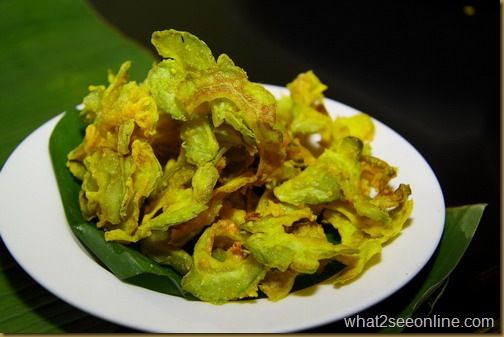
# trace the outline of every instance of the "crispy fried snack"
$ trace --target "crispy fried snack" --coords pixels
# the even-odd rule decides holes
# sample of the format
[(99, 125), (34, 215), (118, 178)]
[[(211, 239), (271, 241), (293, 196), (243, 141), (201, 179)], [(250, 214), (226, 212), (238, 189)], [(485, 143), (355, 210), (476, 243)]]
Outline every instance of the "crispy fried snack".
[[(397, 169), (370, 154), (375, 125), (367, 114), (332, 119), (325, 109), (323, 92), (327, 88), (311, 71), (298, 75), (287, 87), (291, 94), (277, 99), (263, 86), (249, 81), (245, 72), (224, 53), (215, 59), (207, 44), (187, 32), (168, 30), (153, 33), (152, 42), (163, 59), (152, 67), (145, 81), (139, 84), (128, 79), (129, 62), (125, 62), (116, 75), (109, 73), (109, 86), (92, 86), (83, 103), (82, 118), (89, 123), (82, 143), (68, 155), (68, 169), (82, 184), (79, 200), (84, 217), (104, 229), (105, 240), (127, 244), (139, 243), (143, 252), (161, 264), (169, 265), (184, 275), (181, 287), (202, 300), (217, 304), (236, 299), (258, 296), (261, 291), (273, 301), (278, 301), (289, 294), (298, 275), (319, 273), (330, 260), (341, 261), (347, 266), (333, 277), (335, 284), (342, 284), (358, 276), (370, 258), (379, 253), (384, 243), (399, 233), (410, 215), (413, 206), (409, 185), (400, 185), (395, 191), (389, 183), (396, 175)], [(327, 229), (338, 230), (340, 242), (331, 241), (326, 234)], [(316, 133), (321, 140), (316, 145), (310, 139)]]

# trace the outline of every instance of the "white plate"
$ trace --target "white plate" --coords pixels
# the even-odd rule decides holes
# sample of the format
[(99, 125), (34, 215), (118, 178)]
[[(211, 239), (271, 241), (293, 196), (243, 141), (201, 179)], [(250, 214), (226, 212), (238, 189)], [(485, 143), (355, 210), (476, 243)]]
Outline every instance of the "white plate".
[[(392, 130), (376, 120), (376, 137), (373, 143), (373, 154), (399, 168), (399, 175), (393, 182), (410, 184), (415, 203), (410, 223), (395, 240), (384, 248), (379, 263), (373, 264), (358, 280), (337, 289), (330, 284), (318, 285), (274, 303), (264, 299), (229, 303), (220, 306), (186, 300), (123, 283), (89, 257), (73, 235), (66, 221), (48, 150), (48, 138), (61, 115), (47, 122), (23, 141), (8, 159), (0, 175), (0, 233), (8, 249), (20, 265), (39, 283), (61, 299), (86, 312), (124, 326), (148, 332), (204, 333), (219, 332), (251, 333), (266, 332), (294, 332), (321, 325), (353, 315), (381, 301), (402, 287), (416, 275), (435, 251), (443, 231), (445, 208), (442, 192), (436, 177), (427, 162), (408, 142)], [(326, 98), (326, 105), (331, 114), (346, 116), (357, 114), (357, 110)], [(276, 96), (285, 88), (267, 86)]]

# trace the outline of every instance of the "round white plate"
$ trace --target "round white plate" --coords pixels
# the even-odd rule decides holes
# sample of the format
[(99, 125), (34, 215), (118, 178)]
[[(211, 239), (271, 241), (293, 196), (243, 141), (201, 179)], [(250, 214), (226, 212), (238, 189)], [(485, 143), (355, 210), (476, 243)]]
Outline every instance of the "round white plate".
[[(0, 173), (0, 233), (8, 249), (20, 265), (39, 283), (61, 299), (86, 312), (124, 326), (148, 332), (203, 333), (235, 332), (252, 333), (294, 332), (311, 328), (351, 316), (381, 301), (402, 287), (416, 275), (429, 259), (438, 245), (444, 226), (445, 207), (441, 188), (430, 166), (412, 145), (388, 127), (375, 120), (376, 136), (372, 144), (374, 155), (399, 168), (398, 177), (392, 182), (410, 184), (412, 191), (412, 197), (415, 203), (410, 222), (392, 243), (384, 247), (378, 263), (373, 263), (358, 280), (337, 289), (330, 284), (317, 285), (274, 303), (264, 299), (228, 303), (218, 306), (202, 302), (189, 301), (124, 283), (91, 259), (71, 232), (65, 217), (48, 150), (48, 139), (61, 114), (46, 123), (25, 139), (11, 155)], [(355, 109), (326, 98), (326, 106), (332, 115), (348, 116), (358, 113)], [(277, 96), (286, 88), (266, 85)]]

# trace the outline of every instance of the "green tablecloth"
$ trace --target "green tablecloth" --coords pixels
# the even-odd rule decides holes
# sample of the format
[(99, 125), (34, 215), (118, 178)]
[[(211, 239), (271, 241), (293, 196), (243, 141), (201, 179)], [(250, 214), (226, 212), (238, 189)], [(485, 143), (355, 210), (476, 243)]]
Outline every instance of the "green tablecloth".
[[(154, 58), (102, 21), (85, 1), (47, 0), (2, 0), (0, 4), (0, 100), (2, 108), (0, 115), (0, 169), (18, 144), (33, 131), (52, 117), (80, 103), (90, 84), (106, 84), (108, 68), (116, 71), (126, 56), (134, 63), (130, 73), (134, 79), (142, 80)], [(0, 332), (48, 333), (59, 332), (105, 332), (124, 331), (124, 329), (113, 324), (96, 318), (74, 308), (51, 294), (26, 274), (10, 255), (2, 241), (0, 242)]]

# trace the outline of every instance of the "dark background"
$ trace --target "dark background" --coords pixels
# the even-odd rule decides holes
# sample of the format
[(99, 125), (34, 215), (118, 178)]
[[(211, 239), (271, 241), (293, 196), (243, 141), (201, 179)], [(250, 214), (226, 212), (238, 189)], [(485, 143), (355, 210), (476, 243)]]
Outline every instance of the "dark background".
[[(215, 55), (227, 53), (239, 67), (245, 68), (251, 81), (280, 85), (289, 83), (298, 73), (313, 70), (328, 87), (326, 96), (368, 113), (391, 127), (411, 142), (429, 162), (440, 181), (447, 207), (478, 203), (488, 203), (478, 229), (466, 254), (450, 278), (449, 284), (431, 314), (452, 318), (500, 317), (500, 205), (501, 154), (500, 149), (500, 7), (498, 1), (403, 1), (399, 2), (367, 1), (305, 1), (227, 0), (209, 1), (199, 0), (169, 1), (153, 0), (135, 1), (111, 0), (105, 1), (89, 0), (97, 12), (124, 34), (155, 53), (150, 43), (151, 32), (170, 28), (189, 31), (207, 43)], [(336, 323), (315, 329), (310, 332), (335, 332), (342, 327)]]

